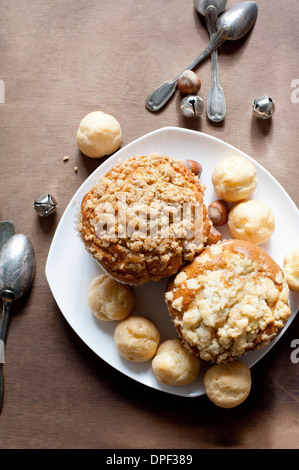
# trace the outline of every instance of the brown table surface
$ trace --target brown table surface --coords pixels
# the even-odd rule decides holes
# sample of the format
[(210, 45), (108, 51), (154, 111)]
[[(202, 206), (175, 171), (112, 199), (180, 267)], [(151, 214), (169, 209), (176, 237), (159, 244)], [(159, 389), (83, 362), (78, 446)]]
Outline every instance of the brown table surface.
[[(192, 0), (147, 1), (69, 0), (3, 0), (0, 5), (0, 77), (5, 85), (5, 103), (0, 104), (1, 163), (1, 193), (0, 220), (14, 220), (16, 231), (29, 235), (35, 249), (37, 266), (33, 286), (25, 298), (15, 304), (9, 328), (5, 353), (5, 397), (0, 419), (0, 448), (67, 448), (138, 449), (265, 448), (299, 448), (299, 365), (291, 362), (291, 341), (299, 337), (299, 320), (298, 316), (279, 342), (252, 370), (252, 392), (244, 404), (232, 410), (224, 410), (213, 405), (205, 395), (198, 398), (182, 398), (153, 390), (132, 380), (108, 365), (88, 348), (67, 323), (57, 306), (46, 281), (45, 265), (52, 237), (65, 208), (80, 185), (102, 161), (85, 158), (77, 149), (75, 138), (79, 122), (85, 114), (98, 109), (114, 115), (121, 124), (123, 132), (122, 147), (144, 134), (164, 126), (176, 126), (197, 130), (224, 140), (256, 159), (279, 181), (298, 206), (299, 202), (298, 181), (299, 176), (298, 145), (299, 95), (291, 85), (298, 77), (298, 0), (285, 1), (283, 13), (280, 0), (259, 0), (258, 19), (251, 33), (239, 42), (227, 42), (219, 49), (220, 77), (227, 98), (227, 117), (223, 123), (213, 125), (204, 114), (197, 120), (184, 119), (178, 110), (181, 97), (178, 93), (160, 113), (151, 113), (143, 106), (147, 94), (162, 82), (177, 75), (201, 52), (209, 39), (204, 21), (194, 10)], [(252, 117), (251, 102), (265, 93), (276, 100), (276, 115), (266, 122)], [(45, 219), (38, 217), (32, 207), (33, 198), (49, 190), (58, 201), (57, 213)], [(210, 59), (196, 69), (203, 83), (200, 94), (206, 102), (211, 80)], [(228, 0), (228, 7), (239, 2)], [(69, 162), (62, 162), (65, 155), (70, 157)]]

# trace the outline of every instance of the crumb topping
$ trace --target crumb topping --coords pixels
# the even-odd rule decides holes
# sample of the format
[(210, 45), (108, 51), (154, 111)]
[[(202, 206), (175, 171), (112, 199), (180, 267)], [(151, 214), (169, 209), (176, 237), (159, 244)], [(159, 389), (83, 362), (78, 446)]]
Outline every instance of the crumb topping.
[(180, 265), (186, 261), (191, 261), (195, 255), (202, 250), (210, 228), (206, 208), (203, 203), (204, 188), (196, 177), (180, 161), (156, 154), (134, 157), (120, 162), (107, 173), (84, 197), (81, 209), (81, 219), (78, 226), (86, 246), (96, 259), (110, 263), (113, 257), (114, 269), (135, 272), (151, 271), (154, 276), (159, 277), (159, 272), (164, 271), (171, 264), (174, 257), (180, 260)]
[[(205, 252), (196, 258), (196, 269), (192, 271), (184, 271), (186, 279), (178, 285), (174, 280), (175, 287), (166, 296), (166, 300), (171, 310), (174, 314), (174, 322), (184, 340), (197, 351), (202, 359), (220, 363), (242, 355), (247, 351), (268, 344), (278, 333), (282, 329), (290, 315), (290, 309), (288, 301), (289, 290), (282, 272), (275, 275), (267, 270), (266, 267), (240, 253), (236, 253), (228, 256), (226, 251), (221, 252), (221, 245), (217, 246), (217, 257), (213, 256), (212, 250)], [(186, 290), (182, 298), (183, 289)]]

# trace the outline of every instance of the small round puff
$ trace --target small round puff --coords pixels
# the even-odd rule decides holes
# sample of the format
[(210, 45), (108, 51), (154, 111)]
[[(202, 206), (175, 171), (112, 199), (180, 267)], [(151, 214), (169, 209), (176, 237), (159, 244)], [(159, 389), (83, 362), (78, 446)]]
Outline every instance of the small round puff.
[(185, 348), (179, 339), (172, 339), (164, 342), (160, 345), (152, 362), (152, 368), (154, 374), (161, 383), (168, 385), (176, 385), (181, 386), (190, 384), (197, 378), (200, 370), (201, 362), (199, 358), (194, 355), (188, 350)]
[(114, 334), (114, 340), (119, 353), (123, 357), (134, 362), (144, 362), (153, 358), (160, 342), (160, 332), (154, 323), (145, 317), (138, 315), (131, 315), (131, 316), (119, 323), (116, 328)]
[(112, 278), (106, 274), (101, 274), (94, 279), (90, 285), (88, 295), (88, 303), (91, 310), (96, 317), (102, 320), (109, 321), (122, 320), (126, 318), (134, 311), (136, 302), (134, 290), (132, 286), (122, 284)]
[(270, 207), (261, 201), (253, 200), (239, 203), (230, 211), (228, 219), (228, 226), (230, 233), (233, 238), (249, 241), (256, 244), (262, 244), (269, 240), (275, 229), (275, 220), (274, 215)]
[(297, 247), (286, 254), (283, 265), (287, 283), (290, 289), (294, 291), (299, 292), (299, 247)]
[(110, 155), (117, 150), (120, 146), (122, 138), (122, 131), (119, 122), (112, 116), (100, 111), (95, 111), (88, 114), (81, 120), (77, 134), (77, 144), (81, 152), (87, 156), (93, 158), (99, 158), (106, 155)]
[(236, 155), (225, 158), (218, 163), (215, 167), (212, 174), (212, 184), (217, 195), (222, 199), (228, 202), (237, 202), (247, 198), (252, 194), (256, 187), (257, 183), (256, 174), (256, 170), (253, 164), (244, 157), (236, 156)]
[(239, 361), (235, 361), (227, 364), (215, 365), (208, 369), (204, 376), (204, 384), (206, 393), (209, 399), (216, 405), (223, 408), (232, 408), (241, 404), (249, 395), (251, 388), (251, 372), (247, 365)]

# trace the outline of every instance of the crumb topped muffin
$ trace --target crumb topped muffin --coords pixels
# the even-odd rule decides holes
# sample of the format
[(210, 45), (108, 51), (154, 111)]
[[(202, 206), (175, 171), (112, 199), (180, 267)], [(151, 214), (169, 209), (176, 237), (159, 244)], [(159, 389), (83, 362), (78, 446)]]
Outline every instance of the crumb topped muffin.
[(208, 218), (207, 210), (203, 202), (205, 188), (200, 184), (199, 179), (178, 160), (156, 154), (145, 156), (137, 156), (120, 162), (107, 173), (83, 198), (78, 228), (86, 248), (101, 265), (106, 272), (119, 281), (134, 285), (165, 278), (175, 273), (188, 261), (192, 261), (193, 257), (202, 250), (207, 239), (211, 224)]
[(291, 313), (288, 299), (289, 290), (282, 270), (268, 254), (258, 246), (250, 242), (239, 240), (228, 240), (207, 248), (170, 280), (166, 290), (166, 301), (168, 308), (178, 332), (186, 346), (203, 359), (218, 363), (229, 362), (249, 351), (266, 346), (276, 337), (284, 326)]

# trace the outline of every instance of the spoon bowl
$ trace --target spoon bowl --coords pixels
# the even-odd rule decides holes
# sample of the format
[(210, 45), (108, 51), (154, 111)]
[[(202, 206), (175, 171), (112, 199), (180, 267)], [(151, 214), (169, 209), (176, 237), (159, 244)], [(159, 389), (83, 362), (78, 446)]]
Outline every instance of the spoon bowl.
[[(4, 300), (15, 300), (21, 297), (29, 288), (33, 280), (35, 263), (35, 259), (32, 245), (28, 237), (22, 234), (16, 234), (9, 238), (2, 248), (0, 255), (0, 297)], [(7, 294), (5, 293), (8, 291), (12, 293), (6, 298)]]
[[(12, 302), (21, 297), (27, 292), (31, 285), (33, 280), (35, 269), (35, 257), (32, 245), (28, 237), (22, 234), (17, 234), (10, 237), (3, 246), (0, 252), (0, 297), (3, 301), (3, 308), (0, 329), (0, 337), (1, 345), (4, 345), (7, 332), (8, 325)], [(2, 406), (3, 396), (3, 364), (0, 362), (0, 410)]]
[(247, 34), (252, 27), (256, 19), (258, 12), (258, 7), (256, 3), (252, 1), (248, 1), (236, 5), (231, 8), (224, 13), (218, 18), (217, 23), (217, 28), (220, 29), (224, 27), (229, 27), (229, 36), (227, 39), (234, 41), (239, 39)]

